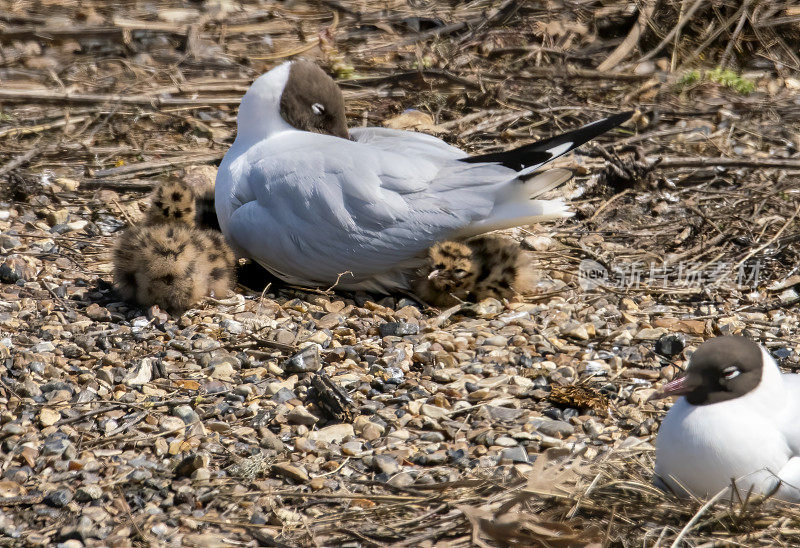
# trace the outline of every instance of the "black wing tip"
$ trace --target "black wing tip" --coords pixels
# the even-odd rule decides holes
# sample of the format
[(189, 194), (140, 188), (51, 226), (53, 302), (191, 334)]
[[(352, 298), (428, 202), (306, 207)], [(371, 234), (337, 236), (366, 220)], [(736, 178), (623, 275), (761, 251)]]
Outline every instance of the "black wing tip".
[[(459, 161), (470, 163), (497, 163), (514, 170), (519, 171), (529, 166), (548, 162), (558, 156), (568, 153), (589, 141), (623, 124), (637, 112), (632, 110), (620, 113), (592, 122), (581, 127), (556, 136), (510, 150), (463, 158)], [(572, 143), (568, 149), (555, 156), (550, 151), (554, 147), (567, 142)]]
[[(582, 127), (555, 137), (552, 139), (557, 139), (562, 136), (573, 135), (576, 139), (574, 148), (604, 133), (621, 125), (633, 117), (636, 111), (625, 111), (590, 123)], [(582, 139), (585, 139), (579, 143)]]

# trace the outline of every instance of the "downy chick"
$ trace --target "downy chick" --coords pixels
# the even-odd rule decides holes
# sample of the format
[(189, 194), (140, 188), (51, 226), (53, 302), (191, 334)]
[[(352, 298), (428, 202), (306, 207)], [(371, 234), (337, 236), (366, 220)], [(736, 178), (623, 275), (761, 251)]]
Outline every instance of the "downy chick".
[(481, 235), (463, 242), (449, 241), (439, 242), (429, 249), (429, 264), (421, 270), (414, 284), (414, 290), (421, 299), (436, 306), (452, 306), (461, 301), (479, 301), (487, 298), (510, 299), (517, 294), (531, 292), (534, 282), (531, 265), (515, 241), (505, 237), (494, 235)]
[(232, 285), (234, 274), (234, 256), (221, 234), (174, 223), (130, 227), (121, 234), (113, 254), (114, 269), (113, 274), (115, 286), (121, 297), (142, 306), (156, 305), (172, 313), (183, 312), (206, 296), (224, 297)]
[(166, 181), (157, 187), (150, 199), (150, 205), (145, 223), (151, 225), (167, 223), (176, 223), (219, 231), (219, 226), (214, 205), (214, 187), (197, 190), (185, 181), (182, 179)]
[(150, 206), (147, 212), (145, 223), (151, 225), (170, 223), (177, 223), (195, 227), (196, 208), (194, 191), (181, 180), (168, 180), (159, 185), (152, 194), (150, 200)]

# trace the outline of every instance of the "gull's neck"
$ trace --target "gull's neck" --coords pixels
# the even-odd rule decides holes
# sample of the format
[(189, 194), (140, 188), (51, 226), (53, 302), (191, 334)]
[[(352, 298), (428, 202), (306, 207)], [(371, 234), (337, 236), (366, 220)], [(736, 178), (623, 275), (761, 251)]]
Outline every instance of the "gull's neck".
[(237, 135), (233, 145), (249, 146), (278, 132), (296, 129), (283, 119), (280, 113), (280, 105), (281, 97), (290, 73), (291, 62), (286, 62), (256, 79), (244, 96), (241, 102), (237, 118)]
[(782, 373), (770, 354), (763, 347), (761, 348), (763, 368), (762, 369), (761, 381), (754, 389), (739, 398), (729, 401), (734, 401), (741, 400), (766, 413), (772, 413), (775, 409), (783, 406), (787, 396)]

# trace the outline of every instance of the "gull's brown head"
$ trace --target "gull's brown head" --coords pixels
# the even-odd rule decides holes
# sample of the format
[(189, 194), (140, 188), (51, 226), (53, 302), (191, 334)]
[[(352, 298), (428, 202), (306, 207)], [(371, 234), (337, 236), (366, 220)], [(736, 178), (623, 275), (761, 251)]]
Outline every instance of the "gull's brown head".
[(346, 139), (349, 135), (347, 129), (344, 100), (340, 89), (333, 79), (314, 63), (302, 60), (296, 60), (291, 63), (287, 80), (280, 98), (280, 115), (287, 123), (300, 130), (338, 136)]
[(684, 396), (689, 403), (695, 405), (705, 405), (717, 403), (743, 396), (757, 387), (761, 381), (765, 358), (769, 359), (757, 344), (744, 337), (738, 336), (725, 336), (712, 339), (702, 344), (692, 355), (684, 375), (668, 383), (654, 396), (658, 398), (672, 396)]

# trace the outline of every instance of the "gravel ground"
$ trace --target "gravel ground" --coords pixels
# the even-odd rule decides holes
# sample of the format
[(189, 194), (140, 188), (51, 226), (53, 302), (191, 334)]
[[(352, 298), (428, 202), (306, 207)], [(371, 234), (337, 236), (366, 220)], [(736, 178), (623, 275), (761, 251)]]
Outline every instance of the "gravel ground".
[[(714, 335), (740, 333), (765, 343), (788, 371), (798, 364), (797, 265), (797, 135), (782, 125), (797, 121), (796, 81), (774, 57), (768, 67), (748, 26), (738, 35), (755, 92), (746, 96), (710, 80), (676, 88), (667, 49), (608, 78), (592, 68), (617, 48), (636, 20), (626, 3), (567, 3), (560, 8), (474, 3), (389, 2), (377, 13), (358, 3), (174, 2), (160, 9), (137, 1), (119, 9), (88, 1), (80, 7), (41, 2), (29, 9), (0, 0), (0, 182), (0, 544), (81, 546), (180, 545), (354, 546), (621, 545), (674, 541), (701, 503), (678, 505), (649, 486), (655, 432), (669, 402), (646, 400), (662, 382), (673, 378), (697, 344)], [(255, 290), (240, 285), (227, 299), (207, 301), (178, 317), (121, 303), (111, 288), (110, 253), (118, 230), (143, 218), (147, 190), (184, 169), (209, 176), (234, 136), (235, 104), (253, 77), (300, 50), (343, 80), (345, 91), (350, 122), (415, 127), (475, 151), (487, 151), (565, 130), (635, 103), (642, 113), (637, 122), (564, 162), (579, 175), (570, 189), (576, 218), (510, 232), (535, 258), (541, 277), (537, 294), (510, 303), (490, 299), (445, 310), (425, 308), (409, 298), (291, 288), (274, 281)], [(796, 538), (796, 523), (735, 510), (698, 525), (698, 540), (771, 544)], [(703, 42), (692, 23), (680, 34), (680, 56)], [(656, 15), (673, 25), (680, 3), (666, 3)], [(641, 47), (650, 52), (661, 37), (644, 34)], [(601, 285), (586, 282), (588, 268), (599, 269)], [(425, 115), (397, 116), (411, 106)]]

